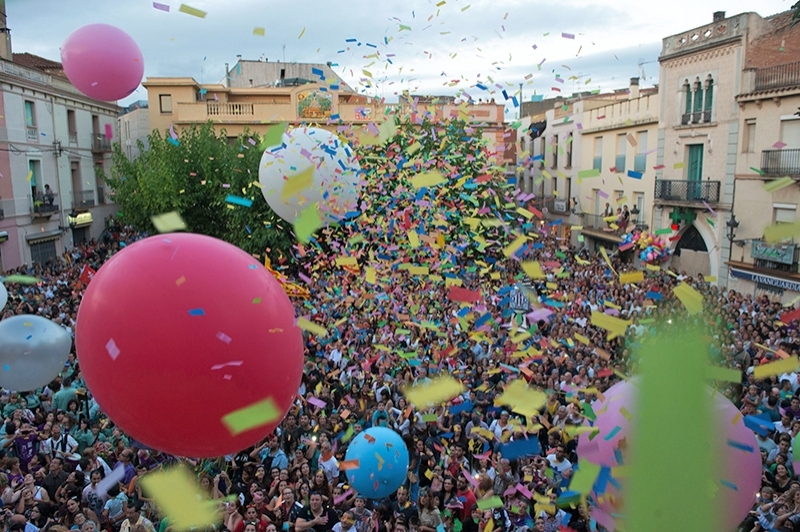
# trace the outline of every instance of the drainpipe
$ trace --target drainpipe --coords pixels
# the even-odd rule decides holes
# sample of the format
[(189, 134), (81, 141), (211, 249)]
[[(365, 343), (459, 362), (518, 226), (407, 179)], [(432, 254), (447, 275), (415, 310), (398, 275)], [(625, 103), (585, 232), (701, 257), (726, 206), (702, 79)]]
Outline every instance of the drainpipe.
[[(64, 217), (66, 212), (64, 203), (65, 199), (61, 189), (59, 162), (63, 151), (59, 148), (54, 153), (55, 158), (56, 180), (56, 192), (60, 200), (59, 226), (68, 227), (68, 225)], [(58, 141), (56, 132), (55, 109), (55, 98), (51, 96), (49, 97), (50, 105), (50, 111), (53, 129), (54, 142)]]

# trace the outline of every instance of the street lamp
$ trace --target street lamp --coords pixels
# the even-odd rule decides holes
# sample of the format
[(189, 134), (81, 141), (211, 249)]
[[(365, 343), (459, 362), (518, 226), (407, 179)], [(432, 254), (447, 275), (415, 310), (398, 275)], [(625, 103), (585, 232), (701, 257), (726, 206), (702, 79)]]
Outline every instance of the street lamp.
[(731, 260), (732, 250), (732, 246), (734, 242), (736, 236), (736, 232), (740, 224), (736, 219), (734, 214), (732, 212), (730, 220), (725, 223), (728, 229), (727, 238), (729, 241), (729, 261)]

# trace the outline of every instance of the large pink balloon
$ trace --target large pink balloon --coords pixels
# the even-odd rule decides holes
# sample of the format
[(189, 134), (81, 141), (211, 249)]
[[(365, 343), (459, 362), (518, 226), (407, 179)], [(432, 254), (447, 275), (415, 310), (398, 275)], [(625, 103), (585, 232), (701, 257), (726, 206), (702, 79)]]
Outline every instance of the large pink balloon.
[(135, 41), (125, 32), (111, 25), (98, 23), (84, 26), (71, 33), (62, 45), (61, 58), (65, 73), (74, 86), (89, 97), (105, 101), (115, 101), (126, 97), (136, 90), (142, 79), (144, 71), (144, 61), (141, 51)]
[[(723, 432), (719, 440), (725, 448), (719, 450), (722, 456), (720, 478), (736, 487), (721, 486), (717, 492), (713, 502), (720, 510), (726, 530), (734, 530), (747, 515), (755, 501), (755, 496), (760, 488), (762, 465), (755, 434), (745, 426), (741, 414), (727, 398), (714, 391), (713, 416), (717, 421), (717, 429)], [(630, 441), (630, 418), (635, 417), (638, 378), (631, 381), (623, 381), (611, 387), (604, 395), (605, 401), (597, 401), (592, 405), (597, 417), (594, 426), (600, 430), (599, 434), (590, 440), (590, 433), (580, 434), (577, 451), (578, 455), (592, 463), (613, 468), (620, 465), (619, 457), (624, 465), (627, 456), (626, 447), (636, 443)], [(606, 514), (624, 515), (624, 484), (622, 479), (614, 479), (622, 485), (621, 493), (610, 483), (603, 495), (593, 494), (601, 511)], [(726, 444), (729, 440), (753, 448), (753, 453)], [(680, 464), (665, 464), (665, 467), (680, 467)], [(611, 432), (613, 437), (606, 439)]]

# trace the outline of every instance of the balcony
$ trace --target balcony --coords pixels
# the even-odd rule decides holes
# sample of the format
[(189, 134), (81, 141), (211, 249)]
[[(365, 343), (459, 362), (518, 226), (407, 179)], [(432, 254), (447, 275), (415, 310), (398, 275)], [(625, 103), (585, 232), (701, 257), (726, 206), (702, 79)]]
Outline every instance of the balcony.
[(95, 206), (94, 190), (74, 190), (73, 193), (73, 200), (72, 207), (75, 209), (87, 209)]
[(105, 205), (106, 203), (106, 199), (105, 194), (104, 187), (100, 186), (98, 188), (97, 186), (97, 191), (98, 205)]
[(254, 115), (254, 105), (250, 103), (230, 103), (208, 102), (206, 105), (208, 116), (250, 116)]
[(707, 110), (705, 111), (699, 111), (688, 113), (684, 113), (681, 118), (681, 125), (687, 125), (705, 123), (711, 123), (711, 110)]
[(751, 244), (751, 255), (755, 267), (792, 273), (798, 273), (798, 262), (800, 262), (800, 246), (793, 244), (778, 244), (770, 245), (763, 241), (753, 241)]
[(679, 203), (700, 203), (704, 201), (707, 203), (719, 203), (720, 195), (721, 181), (715, 181), (664, 180), (657, 179), (655, 186), (655, 192), (654, 197), (656, 201)]
[(800, 149), (782, 149), (780, 150), (766, 150), (762, 151), (761, 171), (764, 176), (800, 176)]
[(29, 197), (31, 201), (30, 203), (31, 213), (34, 218), (49, 218), (60, 211), (57, 194), (53, 193), (45, 195), (39, 192), (34, 199)]
[(32, 142), (39, 143), (39, 137), (38, 128), (34, 126), (26, 126), (26, 137), (28, 142)]
[(111, 141), (107, 138), (105, 134), (97, 133), (93, 135), (92, 152), (97, 154), (108, 153), (112, 151)]
[(765, 68), (761, 68), (756, 71), (755, 78), (755, 91), (788, 87), (800, 85), (800, 62), (794, 62)]

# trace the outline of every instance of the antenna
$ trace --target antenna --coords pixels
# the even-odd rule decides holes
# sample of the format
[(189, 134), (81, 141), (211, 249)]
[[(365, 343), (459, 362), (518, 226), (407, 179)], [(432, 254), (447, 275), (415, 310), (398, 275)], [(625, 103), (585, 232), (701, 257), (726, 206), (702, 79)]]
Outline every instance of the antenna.
[(284, 44), (282, 45), (283, 57), (283, 61), (285, 64), (286, 60), (285, 55), (286, 45)]
[(649, 64), (658, 62), (657, 60), (647, 61), (646, 62), (644, 58), (640, 57), (637, 63), (637, 74), (640, 75), (640, 76), (643, 81), (647, 79), (644, 69), (642, 68), (644, 64)]

